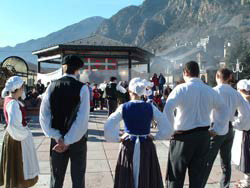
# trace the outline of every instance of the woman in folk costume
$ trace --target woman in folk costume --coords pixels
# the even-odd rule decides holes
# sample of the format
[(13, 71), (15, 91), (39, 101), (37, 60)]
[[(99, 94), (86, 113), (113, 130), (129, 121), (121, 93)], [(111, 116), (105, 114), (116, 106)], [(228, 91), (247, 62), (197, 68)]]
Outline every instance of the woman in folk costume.
[[(146, 90), (146, 86), (142, 79), (138, 78), (133, 78), (129, 84), (129, 92), (131, 100), (128, 102), (119, 106), (117, 110), (109, 117), (104, 127), (104, 134), (107, 141), (112, 142), (121, 142), (121, 145), (115, 173), (115, 181), (114, 188), (163, 188), (163, 182), (155, 146), (153, 142), (154, 139), (167, 139), (172, 135), (173, 129), (169, 123), (166, 116), (150, 103), (140, 100), (141, 96), (145, 94)], [(158, 131), (155, 136), (150, 135), (150, 131), (151, 123), (154, 118), (158, 123)], [(120, 127), (120, 121), (124, 121), (124, 133), (122, 137), (119, 137)]]
[(5, 87), (2, 92), (2, 96), (4, 99), (4, 113), (7, 125), (6, 131), (4, 137), (2, 148), (2, 154), (0, 166), (0, 186), (3, 186), (7, 188), (23, 188), (30, 187), (36, 184), (38, 180), (39, 169), (37, 157), (32, 135), (30, 131), (26, 126), (24, 105), (17, 99), (21, 98), (25, 98), (24, 87), (24, 83), (22, 79), (17, 76), (13, 76), (6, 81)]
[[(237, 169), (244, 173), (244, 180), (241, 180), (239, 184), (238, 185), (239, 188), (250, 188), (250, 122), (244, 126), (240, 127), (234, 127), (236, 128), (234, 141), (232, 149), (232, 161), (237, 165)], [(240, 80), (237, 85), (238, 90), (249, 105), (249, 117), (250, 115), (250, 102), (249, 104), (250, 98), (250, 84), (248, 80)]]

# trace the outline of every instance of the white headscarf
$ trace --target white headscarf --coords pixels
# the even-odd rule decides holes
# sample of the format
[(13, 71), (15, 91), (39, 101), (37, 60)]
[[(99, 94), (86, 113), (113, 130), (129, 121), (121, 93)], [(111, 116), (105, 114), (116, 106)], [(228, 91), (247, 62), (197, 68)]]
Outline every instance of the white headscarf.
[(237, 89), (239, 90), (243, 90), (250, 91), (250, 82), (246, 79), (242, 79), (244, 80), (240, 80), (237, 84)]
[(130, 81), (129, 86), (129, 90), (134, 93), (138, 95), (139, 96), (141, 96), (145, 94), (146, 92), (146, 87), (145, 83), (141, 78), (137, 77), (138, 78), (134, 78)]
[(2, 98), (6, 98), (4, 97), (8, 96), (9, 92), (13, 92), (18, 89), (22, 87), (24, 83), (24, 82), (21, 77), (17, 76), (13, 76), (11, 77), (7, 80), (5, 84), (5, 88), (3, 89), (1, 94)]

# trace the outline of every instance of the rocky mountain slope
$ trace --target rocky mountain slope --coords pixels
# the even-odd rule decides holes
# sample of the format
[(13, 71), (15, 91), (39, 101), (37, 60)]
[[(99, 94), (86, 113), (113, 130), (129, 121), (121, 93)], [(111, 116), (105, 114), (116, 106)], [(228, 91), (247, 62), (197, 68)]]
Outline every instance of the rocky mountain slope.
[(140, 46), (161, 50), (165, 49), (178, 43), (194, 41), (194, 42), (198, 41), (200, 37), (205, 37), (208, 35), (216, 35), (228, 38), (232, 35), (242, 33), (246, 38), (250, 38), (250, 8), (249, 4), (241, 5), (241, 0), (145, 0), (141, 6), (132, 6), (122, 9), (115, 15), (109, 19), (103, 22), (97, 32), (98, 33), (114, 39)]
[(0, 48), (0, 62), (6, 58), (6, 57), (15, 55), (23, 58), (27, 61), (34, 63), (36, 62), (36, 57), (31, 54), (32, 51), (36, 50), (56, 44), (67, 42), (86, 37), (96, 32), (97, 29), (104, 20), (104, 18), (100, 17), (92, 17), (81, 21), (80, 22), (66, 27), (56, 32), (52, 33), (47, 36), (38, 39), (32, 40), (19, 44), (18, 44), (14, 47), (10, 47)]

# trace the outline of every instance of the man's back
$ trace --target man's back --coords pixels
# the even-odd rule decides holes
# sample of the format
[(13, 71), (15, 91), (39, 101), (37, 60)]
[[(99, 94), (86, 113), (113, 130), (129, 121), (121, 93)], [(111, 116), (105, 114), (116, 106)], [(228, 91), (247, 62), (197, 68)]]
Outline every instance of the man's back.
[(229, 111), (229, 116), (231, 121), (233, 121), (234, 116), (237, 109), (237, 107), (239, 107), (240, 100), (244, 100), (242, 96), (234, 89), (229, 85), (227, 84), (220, 84), (213, 88), (223, 99)]
[(210, 114), (212, 110), (217, 104), (215, 104), (219, 96), (213, 89), (205, 84), (198, 78), (192, 78), (189, 82), (179, 85), (173, 90), (169, 96), (166, 106), (166, 108), (171, 107), (172, 103), (177, 108), (177, 112), (174, 124), (176, 130), (187, 130), (192, 129), (197, 127), (210, 126)]
[(67, 133), (70, 127), (66, 126), (70, 126), (68, 122), (73, 120), (71, 119), (76, 117), (72, 117), (72, 113), (79, 109), (76, 109), (78, 105), (80, 102), (80, 93), (82, 86), (83, 88), (83, 83), (82, 83), (71, 77), (67, 76), (64, 77), (54, 82), (51, 87), (50, 103), (52, 115), (52, 128), (54, 128), (60, 130), (61, 134), (64, 135)]
[(117, 84), (115, 83), (109, 83), (105, 89), (105, 96), (107, 99), (111, 99), (116, 100), (117, 98), (117, 88), (116, 90)]

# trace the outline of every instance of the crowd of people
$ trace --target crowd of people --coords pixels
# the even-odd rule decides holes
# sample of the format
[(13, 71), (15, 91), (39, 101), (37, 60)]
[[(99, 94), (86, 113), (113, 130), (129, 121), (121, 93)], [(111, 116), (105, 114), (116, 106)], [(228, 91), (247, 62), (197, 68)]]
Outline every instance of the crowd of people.
[[(109, 142), (120, 142), (121, 144), (115, 171), (114, 188), (163, 188), (163, 181), (154, 140), (170, 140), (169, 153), (167, 164), (166, 185), (171, 188), (183, 188), (187, 169), (189, 176), (189, 188), (201, 188), (205, 187), (215, 159), (220, 152), (222, 174), (220, 187), (230, 188), (231, 170), (231, 163), (232, 159), (237, 165), (239, 170), (245, 174), (245, 179), (238, 183), (238, 187), (250, 187), (250, 103), (250, 81), (246, 80), (239, 81), (236, 90), (230, 86), (233, 74), (229, 69), (223, 68), (218, 70), (216, 74), (217, 87), (212, 88), (199, 79), (200, 71), (198, 63), (191, 61), (185, 64), (183, 71), (183, 78), (185, 82), (172, 89), (168, 86), (164, 88), (165, 82), (161, 73), (159, 77), (155, 74), (150, 81), (137, 77), (127, 82), (117, 82), (116, 77), (111, 77), (109, 82), (91, 87), (90, 83), (84, 84), (77, 79), (80, 69), (83, 65), (82, 60), (75, 55), (65, 56), (62, 64), (64, 76), (50, 84), (43, 95), (40, 110), (40, 124), (45, 135), (51, 138), (50, 155), (51, 175), (50, 188), (62, 188), (69, 159), (71, 163), (71, 177), (74, 188), (85, 188), (85, 179), (87, 148), (88, 126), (91, 102), (92, 97), (94, 106), (99, 105), (101, 109), (105, 106), (103, 98), (107, 100), (108, 118), (104, 126), (104, 137)], [(26, 126), (25, 117), (25, 111), (19, 98), (24, 96), (24, 83), (20, 77), (14, 76), (8, 80), (2, 93), (4, 100), (4, 113), (7, 124), (6, 133), (4, 137), (0, 167), (0, 185), (7, 187), (29, 187), (36, 184), (39, 174), (39, 167), (31, 132)], [(156, 121), (158, 130), (155, 135), (151, 131), (152, 121)], [(165, 105), (161, 108), (159, 104), (161, 97), (165, 97)], [(120, 121), (124, 121), (124, 130), (120, 128)], [(235, 130), (237, 134), (234, 139)]]
[[(93, 100), (92, 105), (93, 109), (91, 110), (98, 109), (103, 110), (105, 106), (109, 111), (109, 115), (115, 111), (118, 106), (129, 101), (130, 99), (128, 85), (129, 85), (127, 81), (121, 81), (118, 83), (116, 77), (111, 77), (109, 82), (105, 81), (99, 85), (94, 83), (91, 87), (91, 83), (87, 83), (91, 93), (90, 96), (92, 102)], [(152, 78), (149, 81), (149, 83), (147, 89), (148, 93), (140, 97), (145, 101), (151, 102), (155, 105), (162, 111), (164, 107), (166, 101), (168, 97), (172, 90), (169, 85), (166, 85), (166, 81), (163, 75), (161, 73), (158, 78), (157, 74), (154, 74)], [(144, 80), (145, 83), (148, 80)]]

